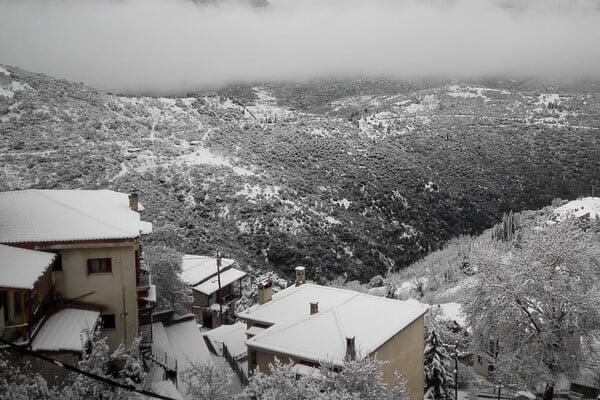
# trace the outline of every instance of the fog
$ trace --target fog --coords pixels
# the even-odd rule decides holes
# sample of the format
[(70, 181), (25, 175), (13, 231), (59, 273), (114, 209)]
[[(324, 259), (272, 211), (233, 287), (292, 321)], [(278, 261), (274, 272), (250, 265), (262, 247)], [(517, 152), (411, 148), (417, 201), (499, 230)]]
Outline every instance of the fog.
[(0, 63), (85, 83), (103, 90), (127, 93), (146, 92), (172, 93), (245, 81), (301, 80), (319, 77), (384, 77), (411, 79), (432, 77), (459, 79), (491, 76), (538, 77), (547, 79), (600, 78), (600, 0), (271, 0), (267, 8), (255, 8), (240, 0), (213, 1), (210, 5), (180, 0), (0, 0)]

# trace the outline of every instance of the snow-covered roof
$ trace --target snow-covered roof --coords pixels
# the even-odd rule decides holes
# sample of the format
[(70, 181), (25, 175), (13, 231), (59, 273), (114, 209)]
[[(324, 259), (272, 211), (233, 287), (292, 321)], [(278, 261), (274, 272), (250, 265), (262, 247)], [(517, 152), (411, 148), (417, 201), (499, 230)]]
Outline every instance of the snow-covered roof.
[[(244, 277), (247, 275), (245, 272), (238, 270), (234, 268), (230, 268), (220, 273), (220, 281), (221, 287), (227, 286), (235, 281)], [(209, 295), (218, 291), (219, 287), (219, 278), (216, 274), (215, 276), (198, 285), (192, 287), (192, 289), (200, 292), (204, 294)]]
[(357, 292), (341, 289), (311, 284), (305, 284), (298, 286), (291, 286), (277, 293), (273, 294), (272, 300), (262, 305), (256, 305), (240, 313), (239, 318), (269, 324), (296, 321), (301, 318), (310, 315), (310, 302), (319, 302), (318, 308), (322, 312), (344, 302), (357, 295)]
[(140, 296), (139, 298), (145, 301), (149, 302), (153, 302), (155, 303), (157, 299), (157, 296), (156, 285), (150, 285), (148, 290), (148, 294), (145, 296)]
[(42, 326), (32, 342), (32, 350), (37, 351), (69, 351), (80, 352), (83, 350), (83, 346), (89, 335), (93, 331), (100, 316), (100, 311), (86, 310), (69, 308), (63, 309), (52, 315)]
[[(248, 346), (272, 352), (284, 354), (314, 362), (329, 360), (335, 363), (341, 363), (346, 355), (346, 338), (354, 336), (357, 354), (364, 356), (372, 354), (386, 342), (426, 312), (428, 307), (424, 305), (373, 296), (361, 293), (309, 284), (288, 288), (280, 293), (288, 291), (304, 295), (295, 297), (291, 292), (279, 300), (280, 305), (289, 305), (288, 313), (283, 322), (278, 323), (246, 341)], [(319, 312), (309, 316), (310, 301), (319, 301)], [(299, 314), (294, 319), (290, 315), (295, 309)], [(258, 308), (268, 308), (267, 303), (254, 310), (254, 315)]]
[(22, 191), (0, 192), (0, 243), (49, 242), (118, 239), (129, 239), (139, 237), (140, 233), (151, 233), (151, 224), (140, 221), (139, 213), (130, 209), (128, 195), (108, 190), (24, 190)]
[(461, 304), (453, 302), (440, 304), (436, 306), (440, 311), (443, 318), (447, 320), (453, 321), (462, 327), (466, 327), (467, 324), (464, 316), (462, 313), (462, 308)]
[(196, 322), (192, 319), (187, 321), (179, 322), (166, 326), (160, 322), (152, 324), (154, 345), (178, 361), (178, 369), (182, 371), (190, 367), (191, 363), (199, 363), (204, 364), (212, 362), (208, 348)]
[(203, 334), (209, 339), (213, 347), (217, 352), (220, 355), (222, 351), (222, 345), (225, 344), (230, 354), (235, 358), (237, 358), (247, 353), (247, 348), (245, 343), (246, 337), (246, 324), (242, 322), (238, 322), (231, 325), (222, 325)]
[(560, 221), (568, 217), (568, 216), (581, 217), (589, 213), (589, 218), (594, 219), (598, 218), (600, 214), (600, 198), (596, 197), (586, 197), (571, 201), (555, 209), (553, 213)]
[[(182, 270), (180, 277), (184, 283), (194, 286), (200, 283), (217, 273), (217, 258), (209, 256), (187, 255), (182, 256)], [(225, 269), (235, 263), (233, 259), (221, 258), (221, 269)]]
[(296, 364), (292, 367), (292, 371), (298, 375), (309, 377), (322, 377), (323, 375), (319, 369), (319, 368), (312, 367), (307, 365), (300, 364)]
[(265, 331), (268, 328), (265, 328), (257, 326), (252, 326), (252, 327), (247, 329), (246, 334), (249, 336), (254, 336), (259, 334)]
[(184, 397), (182, 395), (177, 389), (174, 383), (169, 380), (162, 380), (164, 381), (153, 382), (152, 387), (153, 391), (158, 394), (164, 396), (169, 397), (176, 400), (184, 400)]
[(33, 289), (34, 284), (44, 273), (50, 266), (56, 256), (55, 254), (38, 251), (16, 248), (0, 244), (0, 287), (23, 289)]

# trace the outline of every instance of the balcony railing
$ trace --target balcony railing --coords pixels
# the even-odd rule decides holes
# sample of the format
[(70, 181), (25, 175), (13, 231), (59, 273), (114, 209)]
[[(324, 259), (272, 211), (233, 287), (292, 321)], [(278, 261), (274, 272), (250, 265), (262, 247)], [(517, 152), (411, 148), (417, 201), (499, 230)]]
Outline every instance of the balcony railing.
[(222, 302), (223, 306), (227, 306), (241, 298), (241, 292), (239, 291), (235, 291), (226, 295), (222, 298)]
[(9, 322), (9, 325), (3, 326), (5, 327), (0, 327), (0, 337), (4, 340), (12, 342), (24, 342), (28, 341), (28, 334), (29, 324), (26, 323), (22, 324), (13, 324)]
[(35, 304), (32, 300), (32, 306), (33, 312), (31, 324), (34, 328), (48, 313), (48, 311), (51, 306), (53, 302), (54, 284), (46, 294), (39, 304)]
[(137, 280), (137, 287), (140, 288), (146, 288), (150, 286), (151, 282), (151, 275), (143, 272), (138, 275)]

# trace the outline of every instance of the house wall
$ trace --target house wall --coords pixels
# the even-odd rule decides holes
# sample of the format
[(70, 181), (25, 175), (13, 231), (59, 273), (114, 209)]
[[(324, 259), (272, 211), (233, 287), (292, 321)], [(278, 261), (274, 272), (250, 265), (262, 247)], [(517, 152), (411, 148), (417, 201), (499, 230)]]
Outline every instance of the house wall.
[(207, 296), (199, 291), (193, 290), (193, 297), (194, 301), (193, 305), (197, 307), (207, 307), (210, 305), (209, 302), (209, 296)]
[(396, 371), (404, 376), (409, 394), (411, 400), (419, 400), (423, 399), (424, 393), (424, 371), (423, 367), (424, 363), (424, 316), (421, 316), (397, 334), (384, 344), (375, 352), (377, 359), (388, 362), (382, 368), (384, 382), (389, 385), (393, 385)]
[(233, 283), (223, 287), (218, 291), (209, 296), (194, 289), (193, 292), (194, 306), (199, 307), (207, 307), (214, 303), (218, 303), (220, 297), (222, 298), (234, 292)]
[(277, 355), (259, 350), (251, 350), (256, 352), (253, 353), (253, 360), (256, 366), (261, 372), (265, 373), (269, 373), (269, 364), (274, 364), (276, 355), (279, 361), (283, 363), (289, 363), (295, 360), (287, 356), (281, 354)]
[(490, 378), (493, 367), (494, 369), (494, 365), (489, 355), (483, 353), (483, 352), (479, 352), (474, 354), (473, 361), (473, 369), (480, 375), (486, 378)]
[[(66, 299), (75, 300), (82, 303), (101, 306), (103, 314), (115, 314), (115, 329), (105, 329), (104, 332), (107, 336), (112, 351), (122, 342), (129, 344), (139, 333), (135, 257), (135, 251), (139, 248), (136, 241), (122, 241), (118, 242), (85, 244), (64, 246), (52, 246), (51, 249), (58, 250), (62, 257), (62, 271), (55, 271), (54, 275), (56, 292)], [(112, 272), (88, 274), (87, 260), (94, 258), (111, 258)]]

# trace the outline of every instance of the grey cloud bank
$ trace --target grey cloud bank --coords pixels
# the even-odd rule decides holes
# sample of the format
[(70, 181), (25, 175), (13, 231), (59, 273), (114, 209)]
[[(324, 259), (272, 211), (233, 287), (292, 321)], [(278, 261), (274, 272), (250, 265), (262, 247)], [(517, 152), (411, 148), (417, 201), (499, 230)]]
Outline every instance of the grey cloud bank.
[(547, 79), (600, 78), (600, 1), (596, 0), (327, 0), (272, 0), (268, 8), (256, 9), (234, 0), (204, 5), (182, 0), (21, 0), (0, 0), (0, 62), (85, 83), (101, 89), (128, 93), (184, 91), (242, 81), (297, 80), (330, 76), (363, 76), (407, 79), (429, 77), (466, 78), (499, 75), (543, 77)]

